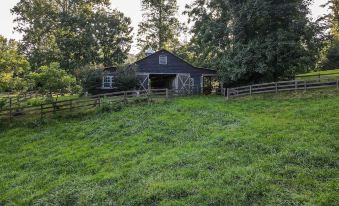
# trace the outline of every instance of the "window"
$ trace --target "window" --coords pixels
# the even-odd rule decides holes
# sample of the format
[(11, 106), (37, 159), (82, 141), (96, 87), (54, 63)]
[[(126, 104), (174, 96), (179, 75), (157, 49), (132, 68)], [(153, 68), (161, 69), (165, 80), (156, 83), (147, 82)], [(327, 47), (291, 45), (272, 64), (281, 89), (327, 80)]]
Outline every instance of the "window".
[(110, 76), (104, 76), (103, 84), (103, 88), (112, 88), (112, 77)]
[(159, 58), (159, 64), (163, 65), (167, 65), (167, 56), (165, 55), (160, 55)]

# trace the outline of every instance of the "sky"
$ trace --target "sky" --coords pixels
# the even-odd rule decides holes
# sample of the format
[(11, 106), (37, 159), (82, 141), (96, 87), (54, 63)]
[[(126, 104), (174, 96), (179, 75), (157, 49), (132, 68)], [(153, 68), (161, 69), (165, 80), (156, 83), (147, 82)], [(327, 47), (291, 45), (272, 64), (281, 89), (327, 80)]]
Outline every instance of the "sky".
[[(13, 31), (13, 27), (16, 25), (13, 22), (14, 16), (10, 13), (10, 9), (14, 7), (14, 5), (20, 0), (1, 0), (0, 7), (0, 34), (8, 38), (19, 40), (21, 39), (21, 35)], [(137, 26), (142, 20), (141, 3), (140, 5), (141, 0), (111, 0), (112, 4), (112, 8), (116, 8), (132, 19), (132, 25), (134, 29), (134, 40), (136, 39)], [(314, 0), (314, 4), (311, 7), (312, 13), (312, 17), (316, 18), (328, 12), (328, 10), (320, 7), (320, 5), (326, 4), (327, 0)], [(177, 0), (179, 7), (179, 13), (181, 14), (184, 10), (186, 4), (189, 4), (195, 0)], [(138, 51), (135, 40), (132, 48), (131, 53), (137, 53)], [(181, 15), (180, 21), (186, 21), (186, 17)]]

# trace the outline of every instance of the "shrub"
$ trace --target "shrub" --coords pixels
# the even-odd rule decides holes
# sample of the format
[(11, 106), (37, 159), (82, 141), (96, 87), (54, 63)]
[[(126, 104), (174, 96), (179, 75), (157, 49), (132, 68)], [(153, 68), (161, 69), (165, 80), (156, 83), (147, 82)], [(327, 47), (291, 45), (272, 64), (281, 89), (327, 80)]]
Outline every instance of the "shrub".
[(109, 98), (105, 98), (107, 97), (101, 99), (101, 105), (99, 109), (99, 111), (105, 113), (112, 112), (116, 112), (121, 111), (123, 107), (122, 108), (122, 103), (113, 102), (108, 99)]
[(31, 73), (31, 78), (34, 79), (37, 88), (44, 94), (48, 94), (51, 98), (53, 93), (73, 93), (79, 91), (79, 87), (76, 83), (76, 78), (73, 76), (68, 74), (65, 70), (61, 69), (59, 63), (52, 63), (48, 66), (44, 66), (40, 67), (38, 71), (35, 73)]
[(46, 99), (45, 97), (36, 97), (38, 98), (34, 98), (27, 100), (27, 105), (30, 106), (40, 106), (41, 104), (48, 103), (46, 102), (50, 99)]
[(113, 87), (119, 88), (117, 89), (121, 91), (126, 91), (135, 89), (137, 85), (136, 70), (136, 66), (121, 66), (120, 68), (119, 66), (115, 79), (114, 77)]
[(102, 82), (103, 70), (104, 69), (99, 69), (94, 67), (88, 66), (86, 66), (84, 67), (75, 71), (76, 74), (75, 75), (77, 78), (79, 80), (84, 92), (87, 92), (92, 94), (96, 93), (97, 88), (101, 87)]

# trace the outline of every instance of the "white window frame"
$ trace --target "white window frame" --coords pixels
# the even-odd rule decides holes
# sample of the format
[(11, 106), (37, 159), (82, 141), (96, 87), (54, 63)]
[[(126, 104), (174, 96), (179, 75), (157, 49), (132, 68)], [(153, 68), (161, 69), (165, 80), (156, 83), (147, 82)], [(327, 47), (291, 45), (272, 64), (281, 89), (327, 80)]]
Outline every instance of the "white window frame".
[(112, 88), (112, 84), (113, 76), (104, 76), (103, 79), (103, 83), (102, 88), (107, 89), (108, 89)]
[(159, 64), (162, 65), (167, 65), (168, 61), (167, 55), (159, 55)]

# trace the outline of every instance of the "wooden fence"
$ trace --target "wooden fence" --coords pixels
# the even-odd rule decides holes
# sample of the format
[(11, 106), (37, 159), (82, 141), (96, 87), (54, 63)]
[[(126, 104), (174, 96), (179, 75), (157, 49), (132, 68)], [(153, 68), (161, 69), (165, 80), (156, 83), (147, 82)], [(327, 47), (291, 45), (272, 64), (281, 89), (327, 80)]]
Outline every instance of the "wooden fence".
[(302, 90), (306, 91), (312, 89), (324, 88), (329, 87), (335, 87), (339, 89), (339, 77), (332, 77), (328, 78), (301, 80), (284, 81), (261, 84), (258, 84), (246, 86), (237, 87), (233, 88), (222, 89), (218, 92), (227, 98), (227, 100), (234, 97), (249, 96), (257, 94), (270, 93), (276, 93), (284, 91), (295, 91)]
[(339, 79), (339, 73), (337, 72), (333, 73), (326, 73), (310, 74), (300, 75), (296, 75), (296, 78), (295, 79), (303, 80), (308, 79), (321, 79), (326, 78), (324, 79), (331, 77), (338, 77)]
[(10, 122), (15, 118), (29, 116), (38, 116), (42, 118), (49, 114), (55, 114), (60, 112), (64, 112), (69, 113), (75, 111), (79, 111), (80, 109), (93, 108), (101, 106), (105, 101), (112, 103), (127, 103), (138, 98), (146, 98), (150, 100), (155, 97), (162, 97), (169, 98), (173, 96), (174, 92), (170, 90), (166, 89), (151, 89), (153, 90), (135, 91), (128, 91), (116, 92), (98, 95), (87, 97), (89, 98), (81, 98), (61, 101), (57, 101), (36, 106), (13, 107), (6, 109), (0, 110), (0, 121), (6, 121), (6, 119)]
[(29, 93), (25, 93), (14, 96), (2, 97), (0, 97), (0, 110), (4, 109), (5, 108), (15, 107), (19, 107), (22, 103), (32, 98), (43, 97), (41, 94), (32, 92), (27, 92)]

